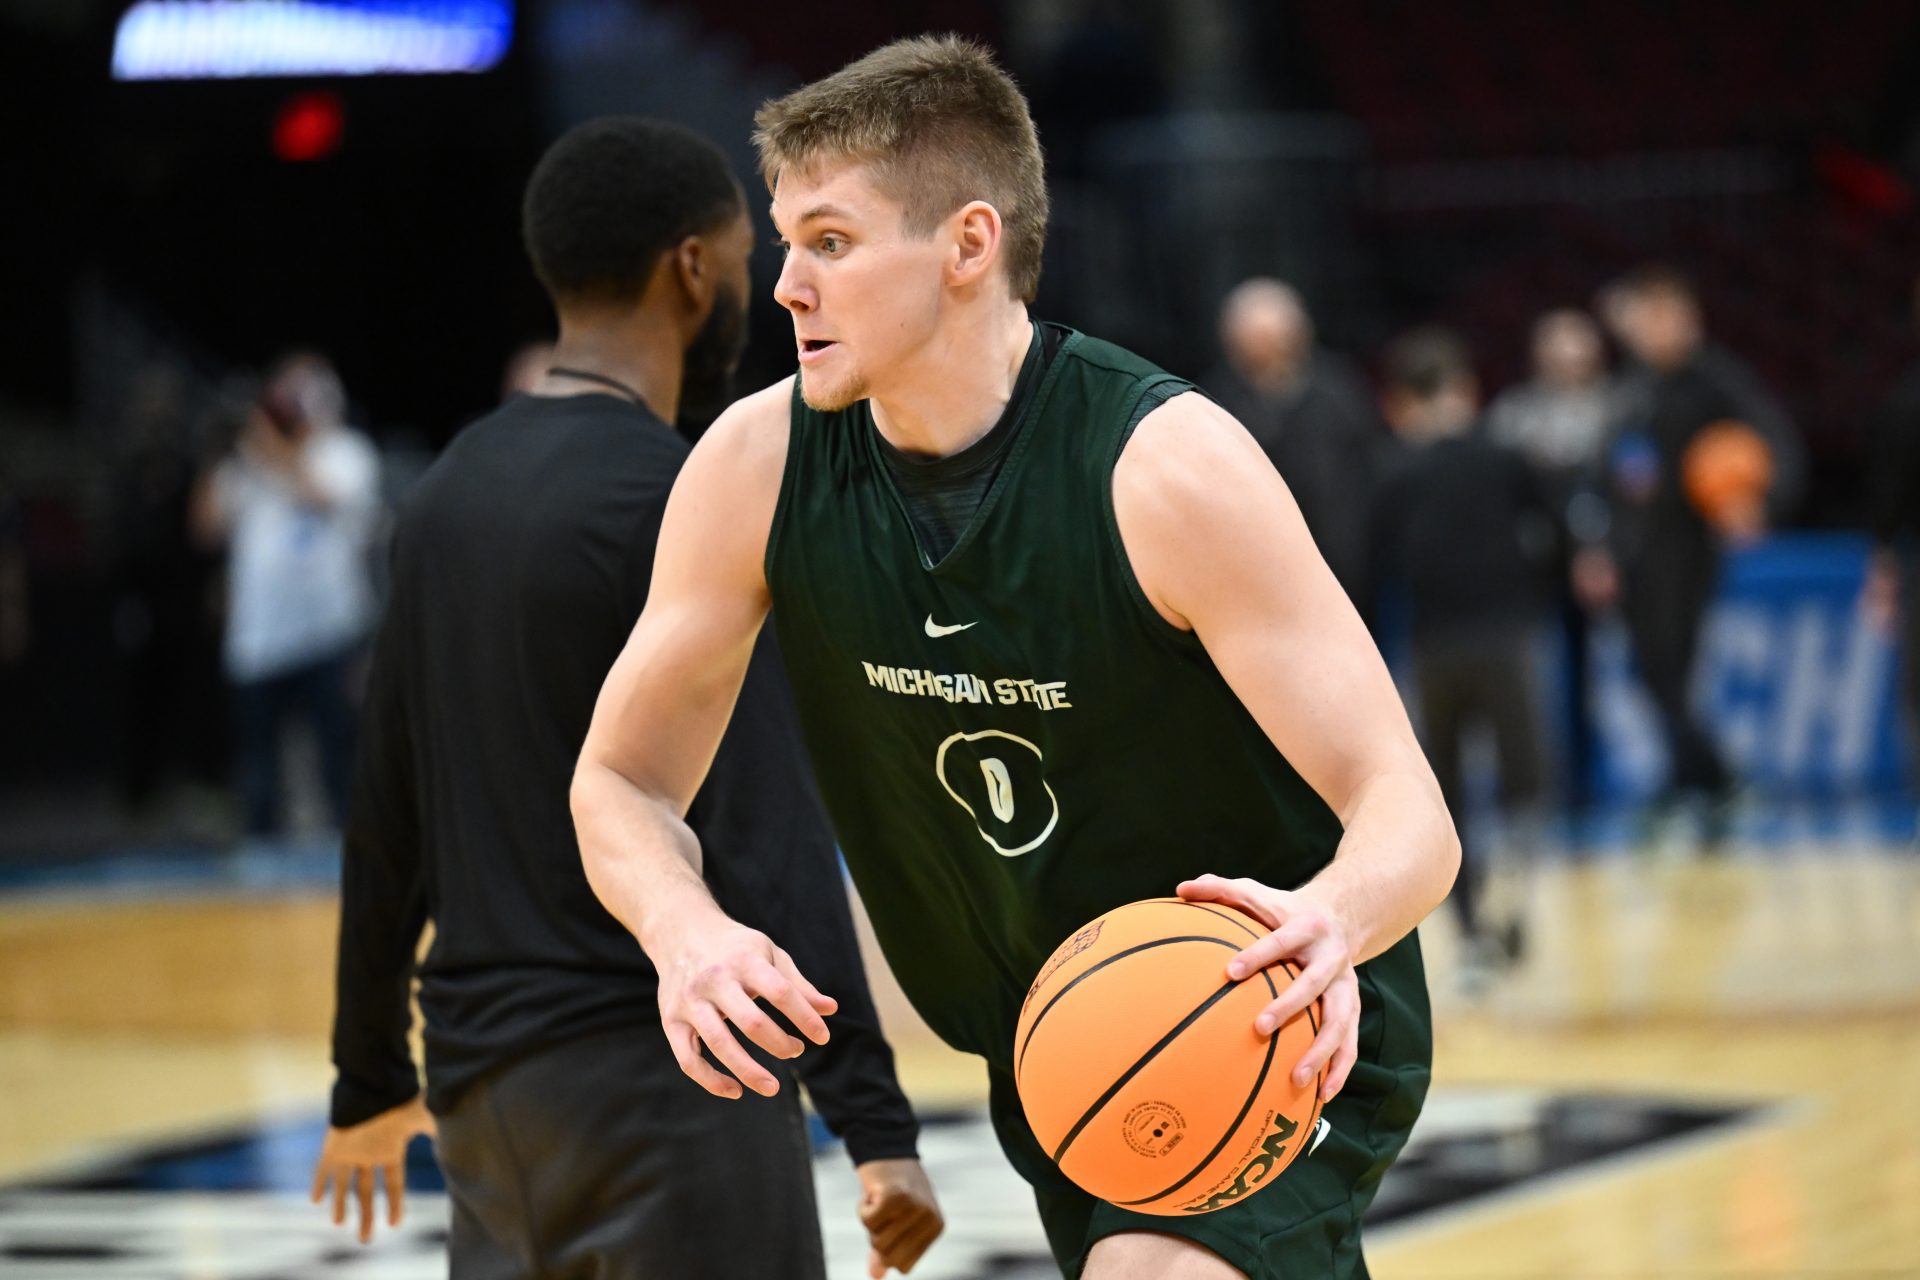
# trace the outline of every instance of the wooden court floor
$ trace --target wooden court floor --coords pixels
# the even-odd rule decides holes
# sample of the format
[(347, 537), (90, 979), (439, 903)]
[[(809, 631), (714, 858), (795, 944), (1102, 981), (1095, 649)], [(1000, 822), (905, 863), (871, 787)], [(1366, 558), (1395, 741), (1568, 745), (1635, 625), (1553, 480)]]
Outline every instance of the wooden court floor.
[[(1436, 1008), (1436, 1098), (1505, 1090), (1641, 1095), (1752, 1107), (1740, 1123), (1527, 1182), (1390, 1225), (1370, 1238), (1369, 1257), (1380, 1280), (1565, 1277), (1920, 1277), (1920, 861), (1911, 850), (1864, 841), (1812, 840), (1700, 859), (1672, 853), (1555, 861), (1535, 870), (1525, 890), (1534, 939), (1519, 970), (1471, 1001), (1458, 990), (1458, 946), (1444, 915), (1424, 927)], [(151, 896), (55, 891), (0, 896), (0, 1186), (51, 1180), (114, 1151), (276, 1117), (317, 1114), (324, 1105), (335, 904), (322, 888), (270, 891), (212, 887)], [(882, 972), (875, 980), (909, 1092), (927, 1109), (979, 1104), (979, 1068), (932, 1041)]]

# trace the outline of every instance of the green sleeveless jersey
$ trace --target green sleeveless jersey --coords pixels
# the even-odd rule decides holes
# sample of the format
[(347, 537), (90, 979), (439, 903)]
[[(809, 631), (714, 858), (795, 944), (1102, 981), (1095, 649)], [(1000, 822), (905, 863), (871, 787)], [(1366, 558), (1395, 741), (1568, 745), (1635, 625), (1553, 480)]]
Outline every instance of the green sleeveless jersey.
[[(1069, 332), (1018, 420), (1004, 464), (958, 543), (935, 565), (925, 558), (882, 458), (868, 402), (826, 415), (793, 398), (790, 450), (765, 558), (776, 626), (823, 798), (889, 964), (919, 1013), (949, 1043), (1009, 1069), (1016, 1016), (1031, 982), (1056, 945), (1089, 919), (1127, 901), (1172, 894), (1178, 881), (1207, 871), (1293, 889), (1329, 862), (1342, 832), (1338, 819), (1281, 755), (1222, 678), (1198, 638), (1167, 623), (1146, 599), (1121, 545), (1112, 500), (1112, 471), (1129, 432), (1155, 406), (1192, 386), (1109, 344)], [(1417, 941), (1410, 937), (1362, 969), (1364, 1059), (1424, 1087), (1430, 1037)]]

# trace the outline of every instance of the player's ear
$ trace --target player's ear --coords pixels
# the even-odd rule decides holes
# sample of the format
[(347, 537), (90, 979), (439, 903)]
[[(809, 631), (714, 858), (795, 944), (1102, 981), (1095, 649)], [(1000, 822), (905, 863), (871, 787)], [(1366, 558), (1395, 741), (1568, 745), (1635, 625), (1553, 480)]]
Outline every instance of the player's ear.
[(950, 285), (975, 285), (984, 278), (999, 256), (1003, 232), (1000, 214), (990, 203), (973, 200), (956, 212), (949, 221), (953, 236), (948, 275)]
[(716, 265), (711, 249), (700, 235), (689, 235), (678, 243), (671, 252), (672, 269), (691, 310), (703, 317), (712, 305), (716, 287)]

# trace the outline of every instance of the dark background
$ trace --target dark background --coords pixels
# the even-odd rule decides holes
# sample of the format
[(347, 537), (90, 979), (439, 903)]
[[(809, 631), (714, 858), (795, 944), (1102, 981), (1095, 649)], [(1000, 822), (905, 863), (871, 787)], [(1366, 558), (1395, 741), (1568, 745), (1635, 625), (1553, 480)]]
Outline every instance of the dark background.
[[(0, 474), (16, 505), (32, 582), (36, 644), (25, 667), (0, 673), (0, 782), (101, 773), (113, 753), (111, 468), (136, 373), (155, 360), (183, 369), (191, 397), (299, 342), (335, 357), (362, 424), (393, 457), (422, 459), (496, 399), (505, 357), (552, 324), (517, 244), (518, 192), (538, 151), (571, 121), (610, 110), (664, 114), (711, 133), (734, 156), (764, 224), (747, 136), (755, 105), (902, 33), (957, 29), (994, 45), (1033, 99), (1056, 201), (1039, 314), (1095, 331), (1191, 376), (1214, 362), (1214, 311), (1223, 292), (1247, 274), (1278, 273), (1302, 287), (1328, 344), (1368, 365), (1387, 336), (1410, 323), (1445, 320), (1471, 335), (1490, 392), (1522, 374), (1528, 323), (1545, 307), (1586, 304), (1601, 283), (1648, 257), (1676, 260), (1701, 281), (1711, 329), (1781, 393), (1807, 438), (1814, 473), (1802, 524), (1847, 528), (1859, 522), (1861, 422), (1914, 351), (1910, 290), (1920, 263), (1920, 6), (1900, 0), (1635, 0), (1412, 5), (1385, 0), (837, 4), (829, 8), (751, 1), (522, 0), (512, 53), (484, 75), (124, 84), (107, 75), (118, 4), (68, 0), (0, 1)], [(345, 120), (338, 149), (311, 162), (276, 157), (274, 123), (297, 95), (331, 93)], [(775, 262), (764, 248), (755, 260), (754, 340), (740, 386), (768, 383), (792, 369), (788, 325), (769, 297)]]

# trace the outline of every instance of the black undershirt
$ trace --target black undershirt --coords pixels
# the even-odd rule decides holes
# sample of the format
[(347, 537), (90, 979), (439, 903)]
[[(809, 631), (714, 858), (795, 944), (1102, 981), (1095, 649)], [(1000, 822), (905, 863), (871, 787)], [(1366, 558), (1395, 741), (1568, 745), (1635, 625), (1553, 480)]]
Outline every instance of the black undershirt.
[(1068, 331), (1057, 325), (1035, 322), (1033, 337), (1011, 395), (998, 421), (983, 437), (953, 455), (931, 459), (915, 458), (875, 434), (884, 460), (928, 564), (937, 564), (953, 549), (976, 514), (1018, 436), (1020, 422)]

